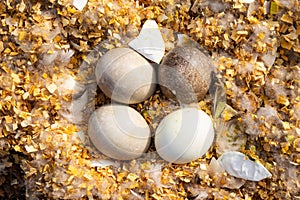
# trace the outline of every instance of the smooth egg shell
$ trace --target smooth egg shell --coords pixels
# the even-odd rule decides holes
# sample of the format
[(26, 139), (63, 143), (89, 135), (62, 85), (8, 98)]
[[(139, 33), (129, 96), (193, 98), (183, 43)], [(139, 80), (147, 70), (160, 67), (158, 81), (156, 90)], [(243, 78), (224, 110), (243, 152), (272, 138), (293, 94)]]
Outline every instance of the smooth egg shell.
[(203, 156), (209, 149), (213, 142), (214, 138), (214, 131), (212, 122), (209, 116), (204, 112), (195, 108), (184, 108), (171, 113), (168, 115), (160, 122), (155, 135), (155, 146), (158, 153), (163, 159), (169, 162), (174, 163), (181, 164), (190, 162), (194, 160)]
[(143, 57), (133, 50), (128, 48), (116, 48), (109, 51), (100, 58), (97, 64), (95, 71), (96, 78), (98, 85), (105, 95), (109, 97), (113, 100), (122, 103), (129, 104), (133, 104), (141, 102), (145, 100), (153, 94), (155, 90), (156, 86), (156, 73), (154, 67)]
[(149, 128), (146, 122), (142, 116), (136, 111), (133, 108), (121, 105), (108, 105), (99, 108), (93, 112), (89, 120), (88, 127), (88, 134), (92, 142), (97, 149), (105, 155), (114, 159), (123, 160), (128, 160), (136, 158), (140, 156), (148, 149), (150, 142), (151, 137)]

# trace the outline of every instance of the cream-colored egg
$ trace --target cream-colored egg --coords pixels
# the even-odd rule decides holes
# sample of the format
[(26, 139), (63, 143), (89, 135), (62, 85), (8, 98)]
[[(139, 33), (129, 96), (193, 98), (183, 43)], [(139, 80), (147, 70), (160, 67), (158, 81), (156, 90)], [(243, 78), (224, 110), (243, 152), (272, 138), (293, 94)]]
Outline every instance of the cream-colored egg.
[(204, 112), (195, 108), (184, 108), (171, 113), (166, 116), (160, 123), (156, 131), (155, 138), (155, 146), (158, 153), (163, 159), (169, 162), (174, 163), (181, 164), (190, 162), (196, 159), (201, 157), (208, 151), (212, 144), (214, 139), (214, 131), (212, 122), (210, 117)]
[(128, 48), (116, 48), (109, 51), (100, 58), (97, 64), (95, 71), (96, 79), (98, 84), (103, 93), (115, 101), (127, 104), (132, 104), (141, 102), (145, 100), (153, 94), (155, 90), (156, 86), (156, 73), (154, 67), (143, 57), (139, 54), (133, 50)]
[(114, 159), (123, 160), (128, 160), (136, 158), (140, 156), (148, 149), (150, 142), (151, 136), (149, 127), (143, 117), (136, 111), (132, 108), (127, 106), (119, 105), (109, 105), (98, 108), (92, 115), (89, 120), (88, 129), (88, 134), (92, 142), (97, 149), (105, 155)]

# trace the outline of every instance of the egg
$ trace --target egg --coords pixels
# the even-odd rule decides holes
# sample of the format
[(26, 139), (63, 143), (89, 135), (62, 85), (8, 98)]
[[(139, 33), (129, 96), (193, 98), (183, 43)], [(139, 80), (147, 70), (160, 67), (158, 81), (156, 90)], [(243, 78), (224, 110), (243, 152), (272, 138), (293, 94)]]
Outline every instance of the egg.
[(130, 160), (136, 158), (140, 156), (148, 149), (150, 142), (151, 137), (150, 133), (150, 129), (143, 117), (135, 110), (130, 107), (122, 105), (111, 104), (111, 105), (102, 106), (94, 111), (91, 116), (89, 120), (88, 127), (88, 134), (91, 141), (97, 149), (105, 155), (111, 158), (121, 160)]
[(182, 103), (190, 103), (197, 102), (203, 99), (207, 93), (211, 82), (211, 74), (213, 70), (213, 65), (210, 57), (198, 49), (194, 47), (182, 46), (178, 46), (171, 50), (164, 58), (161, 64), (158, 69), (158, 81), (160, 85), (162, 92), (166, 97), (170, 98), (175, 99)]
[(182, 108), (171, 113), (164, 118), (159, 124), (156, 131), (155, 136), (155, 146), (158, 154), (165, 160), (172, 163), (181, 164), (187, 163), (197, 159), (203, 156), (208, 151), (212, 144), (214, 139), (214, 131), (212, 121), (210, 117), (204, 112), (195, 108)]
[(105, 95), (109, 97), (114, 101), (127, 104), (133, 104), (141, 102), (145, 100), (151, 96), (154, 92), (156, 88), (156, 72), (154, 68), (146, 59), (136, 52), (128, 48), (116, 48), (109, 51), (100, 58), (96, 66), (95, 72), (96, 80), (98, 85)]

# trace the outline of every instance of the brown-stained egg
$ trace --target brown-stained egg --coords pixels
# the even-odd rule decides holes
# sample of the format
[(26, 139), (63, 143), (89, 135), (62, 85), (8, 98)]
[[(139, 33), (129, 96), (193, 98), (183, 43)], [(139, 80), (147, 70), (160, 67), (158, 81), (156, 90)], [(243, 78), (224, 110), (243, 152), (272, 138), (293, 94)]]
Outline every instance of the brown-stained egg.
[(206, 55), (201, 51), (194, 47), (175, 47), (165, 56), (158, 70), (158, 79), (162, 92), (166, 97), (170, 98), (175, 99), (182, 103), (191, 103), (200, 101), (204, 98), (208, 90), (209, 86), (211, 82), (211, 74), (213, 69), (213, 65), (210, 57)]

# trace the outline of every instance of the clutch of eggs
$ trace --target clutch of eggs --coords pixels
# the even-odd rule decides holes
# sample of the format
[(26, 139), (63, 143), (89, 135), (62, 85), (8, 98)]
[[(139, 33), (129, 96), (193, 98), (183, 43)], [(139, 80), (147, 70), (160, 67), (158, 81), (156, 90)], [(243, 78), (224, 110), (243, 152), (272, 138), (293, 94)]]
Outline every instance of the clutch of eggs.
[(166, 116), (159, 124), (156, 131), (155, 136), (155, 146), (158, 153), (163, 159), (169, 162), (174, 163), (181, 164), (190, 162), (199, 158), (203, 156), (209, 149), (213, 142), (214, 138), (214, 131), (212, 122), (210, 118), (204, 111), (193, 108), (184, 108), (173, 112)]
[[(91, 140), (97, 149), (104, 154), (114, 159), (124, 160), (128, 160), (136, 158), (140, 156), (148, 149), (150, 141), (150, 130), (146, 122), (140, 114), (132, 108), (127, 106), (112, 104), (114, 105), (104, 106), (99, 108), (91, 115), (88, 126), (88, 133)], [(114, 101), (126, 104), (132, 104), (139, 103), (147, 99), (155, 92), (157, 79), (154, 67), (142, 56), (134, 50), (127, 48), (116, 48), (109, 51), (100, 58), (95, 69), (95, 74), (98, 85), (105, 95), (109, 97)], [(155, 146), (158, 153), (163, 159), (169, 162), (181, 164), (190, 162), (204, 155), (209, 149), (213, 142), (214, 136), (214, 131), (211, 119), (206, 113), (195, 108), (184, 108), (171, 113), (161, 121), (156, 131), (155, 138)], [(174, 98), (181, 103), (188, 103), (197, 102), (205, 97), (211, 80), (212, 63), (210, 58), (195, 47), (183, 47), (179, 46), (171, 50), (164, 58), (162, 64), (158, 68), (158, 82), (162, 91), (163, 95), (169, 98)]]

